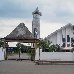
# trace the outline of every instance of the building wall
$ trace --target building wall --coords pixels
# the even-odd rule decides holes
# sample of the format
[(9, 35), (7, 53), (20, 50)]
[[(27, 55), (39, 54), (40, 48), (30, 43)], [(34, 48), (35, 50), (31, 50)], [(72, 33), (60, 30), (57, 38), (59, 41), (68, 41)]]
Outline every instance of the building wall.
[(5, 60), (6, 49), (2, 48), (0, 48), (0, 60)]
[(70, 31), (71, 29), (69, 25), (67, 28), (66, 26), (66, 46), (67, 48), (69, 43), (70, 45), (70, 40), (69, 42), (67, 41), (68, 39), (67, 35), (69, 35), (69, 37), (71, 37), (70, 34), (71, 34)]
[(53, 44), (57, 44), (57, 34), (54, 34), (54, 35), (50, 37), (49, 41), (53, 43)]
[(61, 46), (62, 46), (62, 30), (61, 30), (57, 32), (57, 44)]
[(39, 54), (39, 49), (36, 50), (35, 60), (40, 60), (38, 59), (45, 61), (43, 60), (48, 61), (74, 61), (74, 52), (42, 52), (42, 49), (40, 49), (40, 57)]
[[(67, 28), (63, 28), (62, 31), (62, 45), (61, 45), (62, 47), (64, 42), (66, 46), (66, 29)], [(65, 41), (63, 41), (63, 37), (65, 40)]]
[[(47, 38), (47, 40), (51, 41), (53, 45), (54, 44), (57, 44), (66, 49), (69, 49), (67, 48), (71, 49), (72, 48), (71, 44), (72, 46), (72, 38), (74, 38), (74, 33), (73, 26), (72, 25), (68, 25), (68, 26), (62, 28), (58, 30), (52, 34), (51, 33), (51, 37), (50, 34)], [(73, 41), (73, 43), (74, 43), (74, 42)]]

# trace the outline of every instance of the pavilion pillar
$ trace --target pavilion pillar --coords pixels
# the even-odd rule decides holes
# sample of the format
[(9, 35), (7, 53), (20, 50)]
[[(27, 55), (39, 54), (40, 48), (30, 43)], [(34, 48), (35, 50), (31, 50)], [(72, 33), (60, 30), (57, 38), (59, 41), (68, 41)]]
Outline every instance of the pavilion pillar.
[(34, 52), (35, 50), (34, 57), (33, 61), (35, 62), (35, 58), (37, 46), (36, 41), (34, 44), (33, 42), (34, 46), (34, 49), (35, 47)]
[(21, 46), (19, 49), (19, 61), (21, 59), (20, 56), (21, 50)]

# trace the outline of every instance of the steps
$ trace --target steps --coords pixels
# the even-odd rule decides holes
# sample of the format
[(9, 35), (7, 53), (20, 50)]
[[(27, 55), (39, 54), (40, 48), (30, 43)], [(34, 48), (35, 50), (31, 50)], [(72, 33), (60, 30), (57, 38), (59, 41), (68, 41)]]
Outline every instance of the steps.
[(69, 65), (70, 64), (74, 64), (74, 61), (48, 61), (42, 60), (38, 60), (34, 62), (38, 65), (51, 65), (56, 64), (54, 65), (60, 64), (62, 64), (67, 65), (65, 64)]

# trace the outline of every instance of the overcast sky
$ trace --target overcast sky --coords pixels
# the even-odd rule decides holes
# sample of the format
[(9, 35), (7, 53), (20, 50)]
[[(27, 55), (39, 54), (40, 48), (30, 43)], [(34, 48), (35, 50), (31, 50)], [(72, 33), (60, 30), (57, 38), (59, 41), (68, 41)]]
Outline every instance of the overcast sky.
[(41, 22), (40, 27), (41, 25), (40, 31), (41, 29), (41, 38), (44, 38), (45, 37), (56, 30), (65, 25), (69, 23), (70, 23), (74, 24), (74, 0), (0, 0), (0, 38), (4, 37), (9, 34), (12, 30), (22, 22), (24, 22), (27, 27), (28, 27), (31, 32), (32, 30), (32, 22), (33, 16), (32, 18), (32, 13), (36, 8), (37, 6), (39, 9), (41, 13), (42, 11), (42, 15), (40, 20)]

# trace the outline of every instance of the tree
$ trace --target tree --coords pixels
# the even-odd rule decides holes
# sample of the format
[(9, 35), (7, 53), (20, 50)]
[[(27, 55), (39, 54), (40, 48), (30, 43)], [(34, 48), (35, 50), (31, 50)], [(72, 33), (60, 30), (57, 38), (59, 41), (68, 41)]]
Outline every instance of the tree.
[(50, 52), (54, 52), (52, 51), (56, 52), (60, 52), (60, 46), (58, 44), (54, 45), (54, 44), (49, 47)]
[(49, 47), (51, 43), (50, 41), (48, 42), (44, 39), (40, 39), (37, 45), (40, 49), (42, 49), (43, 52), (47, 51), (45, 52), (49, 51)]
[(59, 45), (57, 43), (56, 46), (56, 52), (60, 52), (60, 48), (61, 49)]
[(27, 53), (28, 51), (31, 47), (32, 46), (27, 46), (23, 44), (19, 43), (16, 44), (17, 48), (16, 50), (19, 51), (20, 48), (21, 53)]
[(3, 47), (4, 43), (0, 38), (0, 47)]
[(48, 41), (45, 39), (40, 39), (37, 45), (40, 49), (42, 49), (43, 52), (54, 52), (52, 51), (57, 52), (61, 51), (60, 50), (60, 46), (57, 44), (55, 45), (50, 43), (53, 43), (49, 41)]
[(74, 46), (71, 50), (72, 53), (74, 50)]

